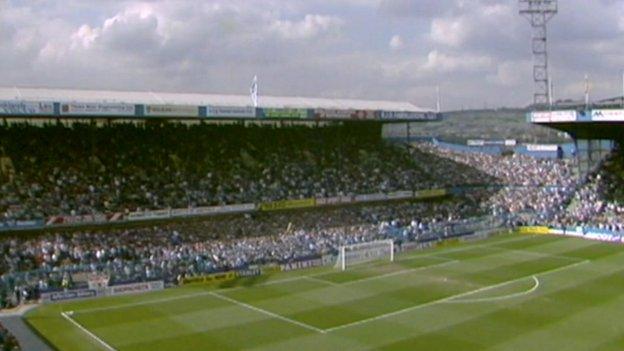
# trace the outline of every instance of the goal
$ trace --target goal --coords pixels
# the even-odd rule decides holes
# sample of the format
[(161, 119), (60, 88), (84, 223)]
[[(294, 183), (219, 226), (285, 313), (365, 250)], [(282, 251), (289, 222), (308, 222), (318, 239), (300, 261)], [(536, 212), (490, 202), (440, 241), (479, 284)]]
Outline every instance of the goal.
[(341, 245), (335, 267), (338, 269), (345, 270), (350, 266), (361, 263), (368, 262), (375, 260), (388, 259), (392, 262), (394, 261), (394, 244), (393, 240), (380, 240), (343, 246)]

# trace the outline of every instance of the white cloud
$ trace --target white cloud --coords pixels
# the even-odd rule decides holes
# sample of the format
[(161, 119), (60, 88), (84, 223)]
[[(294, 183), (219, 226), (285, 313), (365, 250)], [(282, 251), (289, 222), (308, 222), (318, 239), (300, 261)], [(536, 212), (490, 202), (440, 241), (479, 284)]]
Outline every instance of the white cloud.
[(393, 35), (390, 41), (389, 42), (389, 47), (394, 50), (396, 50), (400, 49), (404, 46), (404, 42), (401, 36), (399, 35)]
[(343, 23), (341, 19), (331, 16), (317, 15), (307, 14), (301, 21), (281, 20), (277, 19), (272, 23), (270, 28), (282, 37), (288, 39), (309, 39), (328, 32), (338, 30)]
[(421, 66), (421, 70), (426, 71), (445, 72), (468, 71), (475, 71), (486, 70), (492, 68), (494, 62), (492, 58), (487, 56), (480, 56), (464, 54), (453, 55), (442, 53), (436, 50), (432, 50), (427, 56), (426, 62)]
[(469, 36), (471, 29), (468, 23), (462, 18), (437, 18), (432, 21), (430, 35), (433, 42), (449, 46), (455, 47), (459, 46), (465, 42)]

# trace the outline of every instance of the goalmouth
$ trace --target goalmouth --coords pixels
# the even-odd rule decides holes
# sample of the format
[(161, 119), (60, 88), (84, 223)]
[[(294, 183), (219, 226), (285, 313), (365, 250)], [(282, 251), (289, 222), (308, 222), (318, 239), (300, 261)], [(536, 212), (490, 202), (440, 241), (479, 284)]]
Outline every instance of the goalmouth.
[(389, 259), (392, 263), (394, 260), (394, 241), (390, 239), (386, 240), (381, 240), (341, 246), (339, 252), (335, 267), (336, 268), (344, 271), (349, 267), (356, 264), (368, 262), (376, 260)]

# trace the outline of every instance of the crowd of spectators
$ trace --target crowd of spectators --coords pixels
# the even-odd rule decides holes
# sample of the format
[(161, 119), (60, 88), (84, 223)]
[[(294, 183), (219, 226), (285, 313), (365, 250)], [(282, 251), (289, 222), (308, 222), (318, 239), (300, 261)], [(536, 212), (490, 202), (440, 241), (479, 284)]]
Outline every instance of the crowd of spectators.
[(257, 215), (241, 215), (130, 229), (49, 233), (31, 238), (16, 237), (0, 242), (0, 252), (2, 256), (0, 285), (7, 303), (17, 303), (35, 298), (43, 291), (67, 288), (94, 274), (106, 274), (112, 284), (160, 279), (172, 284), (178, 283), (185, 277), (261, 264), (290, 262), (335, 253), (340, 245), (392, 237), (398, 242), (421, 240), (453, 231), (454, 226), (462, 226), (467, 219), (481, 216), (477, 200), (464, 198), (439, 202), (415, 203), (411, 202), (305, 211), (268, 213)]
[[(281, 128), (273, 125), (207, 124), (126, 124), (98, 125), (85, 124), (36, 126), (25, 124), (0, 125), (0, 220), (16, 220), (42, 219), (57, 215), (85, 215), (231, 204), (268, 202), (277, 200), (364, 194), (423, 189), (447, 185), (457, 180), (438, 176), (444, 174), (448, 160), (433, 160), (433, 156), (382, 141), (379, 125), (355, 124), (322, 127), (296, 126)], [(478, 173), (465, 167), (462, 171), (454, 172), (455, 177), (479, 177)]]
[(597, 167), (596, 171), (590, 173), (584, 183), (575, 193), (567, 210), (562, 212), (553, 220), (553, 224), (562, 227), (590, 227), (623, 233), (624, 229), (624, 154), (617, 149)]
[(455, 183), (464, 186), (474, 185), (474, 191), (488, 189), (494, 193), (481, 205), (492, 214), (501, 215), (512, 214), (516, 215), (528, 213), (536, 217), (536, 220), (549, 220), (566, 209), (568, 203), (578, 184), (578, 177), (574, 171), (573, 161), (564, 159), (540, 159), (518, 154), (506, 155), (496, 155), (474, 152), (460, 152), (442, 148), (430, 143), (420, 143), (414, 147), (442, 158), (447, 158), (491, 176), (489, 179), (465, 177), (463, 182)]
[(43, 218), (55, 215), (76, 215), (273, 201), (277, 200), (455, 187), (455, 197), (434, 202), (407, 202), (327, 208), (301, 211), (240, 214), (131, 228), (88, 230), (65, 230), (41, 233), (33, 237), (11, 236), (0, 240), (0, 305), (5, 307), (38, 297), (40, 293), (84, 285), (93, 276), (106, 276), (110, 284), (164, 279), (168, 284), (177, 284), (187, 277), (261, 264), (282, 263), (334, 254), (341, 245), (392, 237), (398, 242), (436, 240), (461, 230), (473, 230), (481, 218), (518, 218), (523, 215), (535, 222), (574, 225), (590, 223), (619, 230), (623, 229), (624, 159), (618, 152), (581, 186), (571, 160), (539, 159), (521, 155), (496, 155), (456, 152), (425, 142), (406, 147), (382, 141), (378, 125), (294, 126), (287, 128), (233, 124), (218, 125), (152, 124), (112, 124), (98, 127), (89, 124), (32, 126), (24, 124), (0, 126), (0, 220)]

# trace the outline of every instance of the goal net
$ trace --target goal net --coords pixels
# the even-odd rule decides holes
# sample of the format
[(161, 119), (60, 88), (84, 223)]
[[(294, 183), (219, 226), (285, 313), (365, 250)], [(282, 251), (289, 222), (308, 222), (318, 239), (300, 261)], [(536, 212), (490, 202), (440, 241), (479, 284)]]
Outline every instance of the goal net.
[(338, 269), (345, 270), (349, 267), (356, 264), (368, 262), (376, 260), (388, 259), (390, 261), (394, 261), (394, 244), (393, 240), (381, 240), (355, 244), (342, 246), (339, 248), (339, 252), (335, 267)]

